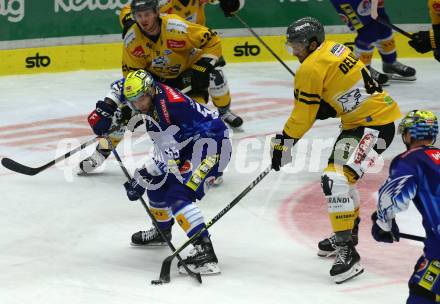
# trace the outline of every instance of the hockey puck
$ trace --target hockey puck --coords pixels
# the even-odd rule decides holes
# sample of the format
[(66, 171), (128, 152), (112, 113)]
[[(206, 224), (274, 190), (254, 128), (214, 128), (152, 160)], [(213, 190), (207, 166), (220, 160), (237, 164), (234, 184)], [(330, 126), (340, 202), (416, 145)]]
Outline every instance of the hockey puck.
[(151, 284), (154, 285), (162, 285), (163, 283), (163, 281), (159, 279), (160, 280), (151, 280)]

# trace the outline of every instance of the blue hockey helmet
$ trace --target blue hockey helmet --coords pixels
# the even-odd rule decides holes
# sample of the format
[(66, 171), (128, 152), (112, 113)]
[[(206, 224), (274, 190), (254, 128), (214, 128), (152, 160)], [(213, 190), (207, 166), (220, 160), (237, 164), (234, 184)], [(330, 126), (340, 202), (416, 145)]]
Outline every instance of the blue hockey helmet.
[(438, 132), (438, 121), (436, 116), (433, 112), (425, 110), (412, 110), (403, 118), (398, 127), (398, 134), (404, 134), (409, 131), (411, 138), (417, 140), (432, 140), (436, 139)]

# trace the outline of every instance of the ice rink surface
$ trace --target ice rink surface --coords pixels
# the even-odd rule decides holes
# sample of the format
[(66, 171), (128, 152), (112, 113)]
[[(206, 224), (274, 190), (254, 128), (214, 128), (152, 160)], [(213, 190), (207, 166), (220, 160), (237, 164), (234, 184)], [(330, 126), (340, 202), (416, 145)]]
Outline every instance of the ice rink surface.
[[(375, 206), (375, 192), (387, 175), (387, 165), (391, 158), (405, 149), (398, 136), (384, 155), (383, 166), (365, 176), (359, 184), (361, 195), (361, 226), (359, 250), (365, 271), (362, 275), (341, 285), (333, 284), (328, 273), (334, 260), (319, 258), (316, 254), (318, 241), (331, 232), (324, 198), (320, 188), (320, 176), (339, 130), (338, 119), (319, 121), (295, 149), (294, 164), (281, 173), (272, 172), (210, 230), (222, 273), (216, 276), (204, 277), (202, 286), (187, 276), (178, 274), (175, 261), (172, 268), (170, 285), (150, 286), (150, 280), (158, 278), (161, 262), (171, 251), (166, 247), (149, 249), (130, 247), (131, 233), (151, 227), (141, 203), (129, 202), (122, 185), (126, 179), (112, 156), (100, 172), (88, 177), (75, 176), (76, 164), (91, 153), (93, 146), (62, 163), (31, 177), (0, 169), (0, 304), (105, 303), (212, 303), (293, 303), (352, 304), (376, 303), (399, 304), (406, 302), (407, 282), (416, 260), (422, 252), (422, 243), (404, 240), (396, 244), (378, 244), (370, 236), (371, 221), (369, 217)], [(106, 94), (110, 83), (120, 76), (118, 70), (0, 77), (0, 154), (30, 166), (40, 166), (93, 137), (85, 118), (98, 100)], [(213, 217), (249, 184), (269, 163), (268, 140), (271, 134), (281, 131), (292, 107), (292, 76), (278, 63), (230, 64), (225, 67), (233, 98), (233, 110), (244, 117), (243, 132), (235, 132), (233, 136), (233, 158), (225, 174), (225, 184), (210, 191), (199, 205), (207, 220)], [(417, 82), (395, 83), (386, 88), (401, 107), (402, 112), (420, 108), (440, 111), (440, 98), (438, 94), (439, 64), (432, 60), (401, 60), (417, 69)], [(141, 165), (152, 147), (139, 128), (117, 148), (130, 171)], [(418, 213), (412, 206), (408, 212), (400, 214), (397, 219), (402, 232), (423, 235)], [(175, 224), (172, 241), (177, 248), (187, 239), (180, 227)], [(297, 62), (289, 62), (291, 68), (297, 68)]]

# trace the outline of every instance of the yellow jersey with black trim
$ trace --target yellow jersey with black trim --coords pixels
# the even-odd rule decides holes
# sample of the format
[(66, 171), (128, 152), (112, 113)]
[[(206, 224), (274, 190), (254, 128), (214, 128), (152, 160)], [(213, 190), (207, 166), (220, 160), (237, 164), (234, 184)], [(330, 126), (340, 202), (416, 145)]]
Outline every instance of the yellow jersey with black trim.
[(428, 3), (429, 10), (432, 23), (432, 24), (437, 25), (435, 24), (440, 24), (440, 0), (429, 0)]
[(319, 116), (330, 117), (341, 117), (342, 129), (346, 130), (362, 126), (378, 126), (390, 123), (401, 117), (400, 109), (397, 104), (386, 92), (382, 90), (372, 78), (366, 66), (344, 45), (331, 41), (325, 41), (305, 59), (297, 71), (294, 82), (295, 90), (294, 108), (284, 127), (284, 132), (291, 137), (299, 139), (310, 129)]
[(172, 79), (177, 77), (184, 71), (191, 67), (195, 61), (202, 57), (206, 57), (217, 59), (222, 56), (221, 41), (217, 34), (208, 28), (194, 23), (189, 22), (176, 15), (161, 14), (161, 32), (156, 42), (144, 35), (138, 25), (135, 23), (130, 27), (125, 35), (123, 43), (122, 70), (124, 77), (131, 71), (139, 69), (145, 69), (160, 78), (167, 79)]

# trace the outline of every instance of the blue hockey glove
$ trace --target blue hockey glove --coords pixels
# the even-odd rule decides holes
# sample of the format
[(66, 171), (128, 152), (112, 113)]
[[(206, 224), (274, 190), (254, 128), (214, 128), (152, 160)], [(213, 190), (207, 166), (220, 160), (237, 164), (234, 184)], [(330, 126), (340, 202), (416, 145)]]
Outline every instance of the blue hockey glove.
[(153, 179), (153, 175), (150, 174), (146, 168), (141, 168), (143, 169), (137, 169), (133, 177), (130, 181), (125, 182), (124, 184), (125, 190), (126, 188), (127, 195), (130, 201), (135, 201), (139, 199), (144, 194), (146, 189), (148, 185)]
[(291, 162), (292, 160), (292, 155), (291, 151), (295, 143), (295, 139), (289, 138), (282, 134), (276, 134), (276, 136), (271, 139), (271, 151), (272, 167), (275, 171), (279, 171), (281, 167)]
[(115, 101), (116, 102), (125, 103), (125, 98), (123, 92), (124, 80), (122, 79), (115, 81), (110, 85), (111, 90), (107, 97)]
[(136, 170), (132, 179), (123, 184), (127, 192), (127, 195), (130, 201), (134, 201), (139, 199), (145, 192), (146, 188), (152, 185), (160, 187), (162, 181), (166, 176), (162, 170), (156, 164), (153, 159), (148, 159), (144, 167)]
[(96, 104), (96, 109), (88, 115), (88, 122), (91, 127), (96, 135), (100, 136), (106, 134), (109, 130), (111, 126), (112, 122), (112, 118), (117, 108), (117, 106), (114, 102), (107, 98), (103, 101), (99, 100)]
[(386, 231), (381, 228), (377, 223), (378, 219), (377, 212), (374, 212), (371, 216), (371, 218), (373, 222), (373, 224), (371, 232), (374, 239), (379, 242), (392, 243), (395, 241), (398, 242), (400, 238), (399, 233), (399, 228), (394, 218), (392, 221), (392, 226), (390, 231)]

